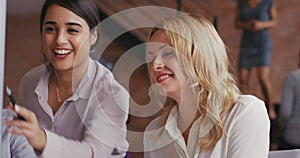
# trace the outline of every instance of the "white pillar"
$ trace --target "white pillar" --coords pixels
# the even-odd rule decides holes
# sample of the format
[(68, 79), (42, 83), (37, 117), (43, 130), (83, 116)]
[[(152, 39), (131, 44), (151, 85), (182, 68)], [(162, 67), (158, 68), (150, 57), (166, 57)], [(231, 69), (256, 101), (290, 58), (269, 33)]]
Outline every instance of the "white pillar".
[[(2, 110), (4, 102), (3, 98), (4, 86), (4, 77), (5, 55), (5, 42), (6, 24), (6, 0), (0, 0), (0, 102), (1, 106), (0, 111), (2, 117), (2, 111)], [(1, 116), (0, 118), (0, 122), (1, 120), (0, 127), (0, 132), (1, 130), (2, 122), (2, 118)], [(0, 143), (2, 138), (2, 136), (1, 135), (0, 138)], [(1, 143), (0, 144), (0, 150), (2, 149), (1, 147)]]

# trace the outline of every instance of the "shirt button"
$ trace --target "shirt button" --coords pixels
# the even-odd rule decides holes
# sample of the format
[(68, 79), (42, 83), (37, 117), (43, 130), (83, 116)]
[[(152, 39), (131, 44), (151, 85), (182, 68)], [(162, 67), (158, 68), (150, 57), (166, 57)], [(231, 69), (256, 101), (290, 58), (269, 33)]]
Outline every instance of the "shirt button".
[(56, 130), (55, 129), (55, 122), (52, 122), (52, 131)]

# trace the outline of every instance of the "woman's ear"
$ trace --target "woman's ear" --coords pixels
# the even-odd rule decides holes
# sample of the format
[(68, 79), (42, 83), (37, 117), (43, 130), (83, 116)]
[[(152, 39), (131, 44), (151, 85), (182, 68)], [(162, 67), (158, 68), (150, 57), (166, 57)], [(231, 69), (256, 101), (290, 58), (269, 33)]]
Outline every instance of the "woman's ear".
[(90, 35), (90, 39), (91, 45), (94, 45), (96, 43), (98, 36), (98, 29), (96, 26), (92, 31)]

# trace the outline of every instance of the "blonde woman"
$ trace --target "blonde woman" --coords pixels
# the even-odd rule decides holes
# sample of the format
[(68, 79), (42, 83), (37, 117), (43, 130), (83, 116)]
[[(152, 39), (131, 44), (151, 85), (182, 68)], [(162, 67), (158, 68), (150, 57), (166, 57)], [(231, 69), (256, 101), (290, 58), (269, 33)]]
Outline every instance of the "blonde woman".
[(197, 158), (265, 158), (268, 156), (270, 123), (266, 109), (263, 101), (251, 95), (241, 95), (235, 81), (233, 75), (228, 71), (229, 63), (226, 52), (226, 47), (211, 23), (203, 17), (189, 14), (184, 14), (174, 18), (166, 19), (150, 32), (146, 55), (151, 82), (156, 85), (157, 93), (165, 108), (162, 115), (151, 122), (146, 129), (144, 137), (144, 143), (145, 157)]

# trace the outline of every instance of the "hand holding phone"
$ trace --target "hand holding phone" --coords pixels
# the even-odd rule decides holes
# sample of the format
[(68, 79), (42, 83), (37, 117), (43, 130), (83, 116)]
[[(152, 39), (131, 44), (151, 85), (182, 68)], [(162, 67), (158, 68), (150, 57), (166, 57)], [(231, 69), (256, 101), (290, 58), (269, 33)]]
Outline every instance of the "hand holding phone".
[[(13, 108), (14, 110), (15, 108), (15, 106), (16, 102), (11, 90), (7, 85), (6, 90), (6, 91), (10, 101)], [(18, 115), (18, 119), (23, 120), (25, 120), (24, 117), (23, 117), (18, 114), (16, 115)]]

